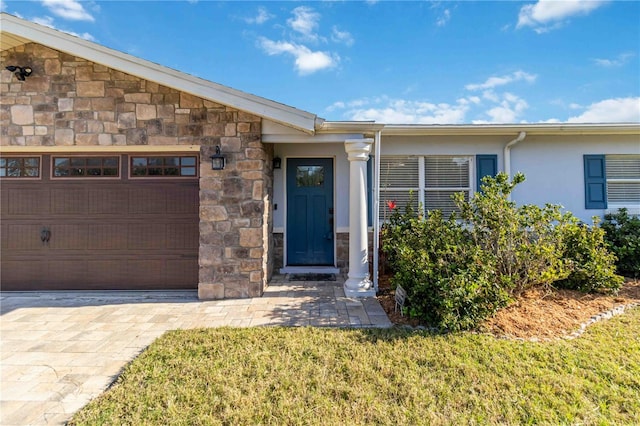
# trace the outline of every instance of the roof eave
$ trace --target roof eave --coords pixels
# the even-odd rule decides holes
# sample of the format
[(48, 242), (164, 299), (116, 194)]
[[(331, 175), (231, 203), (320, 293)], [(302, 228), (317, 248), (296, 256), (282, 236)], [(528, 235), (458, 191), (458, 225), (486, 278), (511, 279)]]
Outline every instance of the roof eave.
[(317, 134), (346, 133), (363, 133), (368, 134), (380, 131), (386, 126), (384, 124), (376, 123), (373, 121), (324, 121), (321, 126), (316, 128)]
[(640, 123), (543, 123), (539, 124), (494, 124), (480, 125), (474, 124), (452, 125), (385, 125), (382, 131), (383, 135), (403, 135), (408, 136), (431, 135), (435, 136), (452, 135), (512, 135), (523, 131), (530, 135), (591, 135), (614, 134), (640, 134)]

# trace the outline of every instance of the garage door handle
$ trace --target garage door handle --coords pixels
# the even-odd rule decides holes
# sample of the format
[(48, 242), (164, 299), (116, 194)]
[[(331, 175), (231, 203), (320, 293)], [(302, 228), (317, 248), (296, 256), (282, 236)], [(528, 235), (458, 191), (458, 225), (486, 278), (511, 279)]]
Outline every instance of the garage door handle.
[(43, 227), (45, 228), (42, 228), (40, 235), (41, 240), (43, 244), (48, 244), (50, 240), (51, 236), (51, 232), (48, 227)]

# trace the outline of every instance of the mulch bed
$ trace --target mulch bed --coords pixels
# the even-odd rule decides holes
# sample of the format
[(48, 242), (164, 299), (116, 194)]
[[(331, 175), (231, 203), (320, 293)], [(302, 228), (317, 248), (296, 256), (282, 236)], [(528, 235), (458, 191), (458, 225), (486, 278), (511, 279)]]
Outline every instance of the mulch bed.
[[(493, 317), (484, 322), (479, 330), (498, 336), (527, 339), (551, 339), (564, 337), (577, 330), (593, 316), (610, 310), (617, 307), (636, 303), (640, 303), (640, 279), (627, 279), (624, 285), (616, 295), (598, 294), (585, 294), (577, 291), (533, 289), (524, 293), (511, 305), (501, 310)], [(379, 278), (379, 290), (378, 299), (389, 317), (394, 324), (416, 326), (422, 325), (419, 321), (402, 315), (395, 311), (395, 302), (394, 293), (390, 284), (390, 276), (384, 275)]]

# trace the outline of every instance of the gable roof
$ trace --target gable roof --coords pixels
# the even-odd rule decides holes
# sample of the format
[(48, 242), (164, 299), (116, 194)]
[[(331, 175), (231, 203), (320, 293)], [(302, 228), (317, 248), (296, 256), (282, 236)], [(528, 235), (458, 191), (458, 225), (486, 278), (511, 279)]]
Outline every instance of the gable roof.
[(315, 132), (316, 124), (323, 121), (314, 114), (200, 78), (109, 48), (51, 28), (30, 22), (5, 13), (0, 13), (1, 49), (6, 50), (26, 43), (33, 42), (148, 80), (259, 116), (311, 134)]

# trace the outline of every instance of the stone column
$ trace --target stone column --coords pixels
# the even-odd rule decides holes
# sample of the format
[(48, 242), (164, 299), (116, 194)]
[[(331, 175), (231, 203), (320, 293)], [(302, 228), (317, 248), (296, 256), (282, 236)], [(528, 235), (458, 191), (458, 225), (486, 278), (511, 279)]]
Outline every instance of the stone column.
[(350, 167), (349, 196), (349, 255), (348, 278), (344, 285), (344, 289), (346, 297), (375, 297), (375, 290), (369, 276), (367, 229), (367, 205), (366, 194), (367, 182), (366, 167), (373, 139), (354, 139), (345, 141), (345, 149), (347, 153)]

